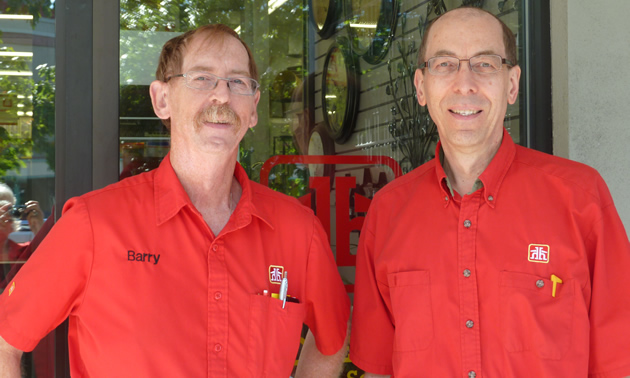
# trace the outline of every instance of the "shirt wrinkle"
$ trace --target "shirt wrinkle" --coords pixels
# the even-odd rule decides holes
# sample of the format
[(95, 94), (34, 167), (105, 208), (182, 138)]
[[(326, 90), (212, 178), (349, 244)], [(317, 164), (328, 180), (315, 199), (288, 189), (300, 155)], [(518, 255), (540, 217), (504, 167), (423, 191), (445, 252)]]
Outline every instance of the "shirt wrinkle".
[[(517, 157), (514, 161), (519, 164), (525, 165), (531, 169), (541, 172), (546, 175), (551, 176), (568, 183), (568, 186), (579, 188), (583, 192), (587, 194), (598, 201), (600, 201), (601, 197), (598, 193), (592, 192), (588, 189), (590, 188), (584, 185), (593, 183), (589, 180), (580, 181), (576, 181), (568, 177), (562, 176), (543, 168), (540, 165), (532, 164), (526, 161), (521, 160)], [(557, 156), (549, 155), (561, 161), (565, 161), (574, 164), (578, 164), (592, 172), (598, 172), (593, 168), (578, 162), (573, 161)], [(533, 152), (546, 155), (548, 155), (541, 152), (537, 151), (533, 151)], [(592, 177), (592, 179), (596, 179), (596, 177)], [(563, 172), (567, 172), (564, 169)], [(594, 176), (600, 176), (598, 174)], [(584, 178), (583, 174), (581, 177)], [(518, 146), (524, 148), (524, 147)]]
[(91, 235), (91, 244), (92, 242), (90, 267), (86, 281), (86, 284), (82, 296), (79, 307), (83, 304), (87, 295), (91, 281), (93, 271), (94, 267), (94, 257), (95, 249), (94, 242), (95, 238), (94, 235), (93, 222), (92, 222), (89, 210), (88, 210), (86, 202), (82, 200), (82, 204), (85, 209), (87, 219), (89, 223), (89, 228)]
[[(313, 248), (312, 248), (314, 241), (315, 231), (314, 233), (315, 227), (314, 222), (315, 222), (317, 218), (314, 218), (312, 224), (310, 236), (308, 244), (308, 248), (306, 260), (306, 268), (308, 272), (308, 267), (311, 261), (311, 252)], [(309, 295), (308, 286), (306, 286), (305, 289), (305, 293), (308, 298)]]

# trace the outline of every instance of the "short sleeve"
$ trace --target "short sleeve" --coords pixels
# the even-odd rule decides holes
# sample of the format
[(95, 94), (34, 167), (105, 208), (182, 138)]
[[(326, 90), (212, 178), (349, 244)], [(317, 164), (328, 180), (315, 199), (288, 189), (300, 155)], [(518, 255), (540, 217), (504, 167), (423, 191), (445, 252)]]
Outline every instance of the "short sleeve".
[(373, 229), (373, 224), (376, 218), (376, 204), (373, 203), (361, 232), (357, 256), (351, 338), (350, 345), (350, 357), (354, 364), (371, 373), (393, 375), (392, 359), (394, 334), (394, 327), (387, 307), (378, 286), (376, 278), (374, 249), (375, 239)]
[(17, 275), (9, 284), (0, 297), (0, 334), (9, 344), (23, 351), (31, 351), (41, 339), (63, 321), (80, 306), (90, 274), (93, 257), (93, 238), (89, 213), (83, 200), (76, 198), (68, 201), (64, 209), (63, 215)]
[(325, 355), (331, 355), (336, 353), (344, 346), (350, 310), (350, 303), (327, 240), (326, 234), (318, 219), (313, 216), (313, 233), (311, 241), (307, 265), (306, 283), (307, 309), (307, 314), (305, 322), (314, 335), (318, 350)]
[(630, 245), (626, 231), (613, 204), (605, 184), (602, 179), (600, 185), (604, 187), (600, 190), (604, 195), (604, 203), (608, 203), (602, 210), (601, 219), (595, 222), (593, 229), (587, 239), (587, 245), (592, 275), (592, 288), (589, 318), (591, 327), (589, 369), (589, 377), (618, 377), (630, 375), (630, 276), (627, 272), (630, 268)]

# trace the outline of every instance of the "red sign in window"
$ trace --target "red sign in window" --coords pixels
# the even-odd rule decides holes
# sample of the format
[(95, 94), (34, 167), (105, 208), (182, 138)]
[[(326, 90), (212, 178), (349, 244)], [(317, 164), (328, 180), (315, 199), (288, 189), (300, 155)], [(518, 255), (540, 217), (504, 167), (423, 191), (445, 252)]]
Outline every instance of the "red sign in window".
[[(356, 177), (348, 176), (334, 177), (335, 202), (335, 228), (336, 262), (339, 267), (356, 266), (356, 256), (350, 253), (350, 236), (352, 232), (361, 230), (365, 217), (351, 214), (366, 213), (371, 203), (371, 199), (353, 191), (356, 187)], [(402, 175), (401, 168), (395, 160), (387, 156), (338, 156), (330, 155), (322, 156), (278, 155), (270, 158), (265, 162), (261, 170), (260, 178), (261, 184), (268, 186), (269, 182), (269, 174), (274, 166), (284, 164), (319, 164), (342, 165), (361, 165), (366, 166), (383, 165), (389, 167), (393, 172), (395, 178)], [(309, 186), (315, 193), (314, 206), (313, 210), (321, 222), (331, 242), (331, 177), (310, 177)], [(308, 194), (298, 199), (306, 206), (312, 207), (313, 201), (312, 194)], [(354, 291), (354, 285), (346, 285), (346, 289), (349, 293)]]

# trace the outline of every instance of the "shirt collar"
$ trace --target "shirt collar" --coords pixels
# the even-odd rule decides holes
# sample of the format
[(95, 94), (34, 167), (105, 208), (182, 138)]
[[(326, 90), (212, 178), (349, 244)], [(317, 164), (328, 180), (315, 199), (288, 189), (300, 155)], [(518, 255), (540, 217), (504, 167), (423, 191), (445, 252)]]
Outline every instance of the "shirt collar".
[(269, 214), (265, 213), (260, 207), (256, 205), (254, 198), (254, 189), (251, 181), (248, 177), (243, 167), (237, 162), (234, 174), (242, 189), (241, 197), (228, 225), (229, 226), (233, 219), (235, 221), (234, 228), (239, 228), (243, 227), (251, 222), (251, 217), (254, 216), (260, 219), (270, 227), (274, 229), (272, 221), (273, 217)]
[(161, 225), (177, 214), (183, 206), (190, 205), (192, 208), (192, 203), (180, 182), (170, 162), (170, 151), (155, 171), (154, 182), (154, 197), (156, 212), (157, 224)]
[[(486, 202), (490, 207), (494, 208), (499, 197), (498, 193), (503, 180), (509, 168), (514, 160), (516, 149), (515, 144), (506, 129), (504, 127), (502, 142), (497, 152), (490, 163), (479, 177), (478, 180), (482, 186), (483, 196)], [(436, 149), (436, 171), (438, 182), (445, 200), (447, 206), (449, 202), (449, 198), (453, 198), (453, 194), (448, 183), (448, 179), (444, 170), (440, 156), (442, 152), (441, 142), (438, 142)], [(475, 188), (477, 187), (477, 183), (475, 183)]]
[[(163, 160), (155, 173), (154, 186), (154, 195), (157, 220), (157, 224), (161, 225), (173, 217), (185, 206), (194, 207), (188, 195), (181, 184), (170, 162), (170, 151)], [(225, 228), (227, 229), (230, 224), (235, 228), (243, 227), (251, 222), (251, 217), (255, 216), (261, 219), (273, 229), (271, 217), (260, 210), (255, 204), (253, 200), (253, 191), (252, 184), (242, 166), (237, 163), (235, 167), (234, 175), (243, 190), (237, 206), (228, 223)]]

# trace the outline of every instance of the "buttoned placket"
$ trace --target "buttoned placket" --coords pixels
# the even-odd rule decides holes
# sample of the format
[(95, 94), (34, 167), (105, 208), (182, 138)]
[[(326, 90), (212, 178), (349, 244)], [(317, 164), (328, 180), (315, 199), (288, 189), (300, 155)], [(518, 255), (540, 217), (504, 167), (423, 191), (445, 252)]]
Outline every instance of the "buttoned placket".
[(208, 288), (207, 292), (208, 314), (208, 336), (207, 340), (208, 368), (208, 377), (227, 376), (228, 320), (228, 278), (227, 269), (225, 261), (225, 247), (222, 238), (216, 238), (210, 245), (207, 255), (208, 271)]
[(458, 227), (458, 271), (463, 273), (458, 275), (459, 285), (460, 303), (459, 326), (461, 337), (462, 377), (469, 377), (481, 374), (481, 354), (479, 322), (478, 291), (476, 272), (476, 239), (478, 227), (477, 223), (479, 208), (484, 202), (482, 195), (483, 190), (478, 190), (472, 194), (464, 196), (461, 200), (459, 212)]

